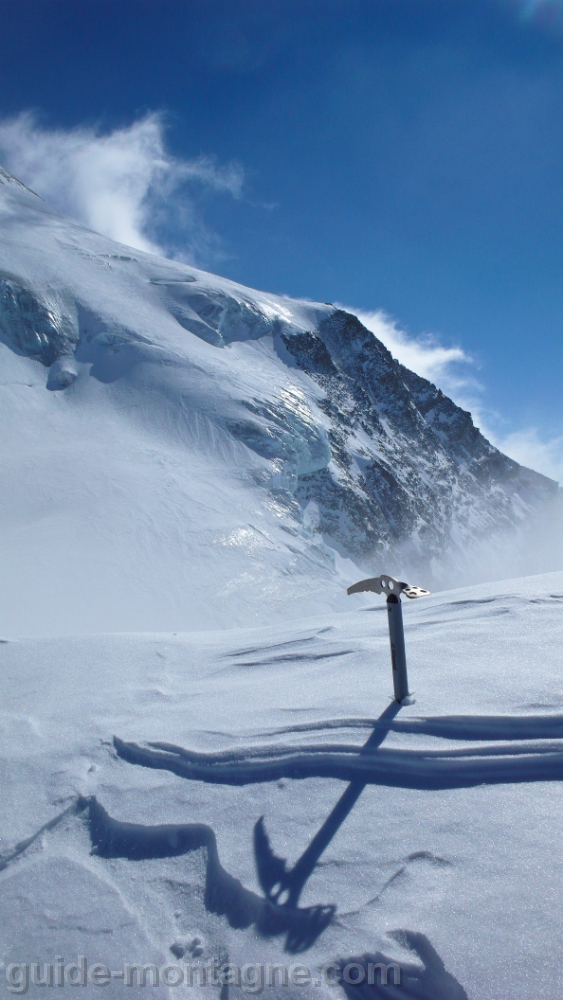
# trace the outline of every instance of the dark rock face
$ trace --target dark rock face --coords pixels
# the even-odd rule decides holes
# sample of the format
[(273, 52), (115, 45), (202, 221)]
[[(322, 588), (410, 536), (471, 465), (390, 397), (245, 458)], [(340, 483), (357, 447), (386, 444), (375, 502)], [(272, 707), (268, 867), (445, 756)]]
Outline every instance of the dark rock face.
[(474, 426), (470, 414), (458, 407), (431, 383), (404, 368), (356, 317), (337, 310), (313, 332), (283, 335), (284, 344), (297, 363), (326, 393), (320, 405), (330, 422), (331, 463), (320, 471), (299, 477), (295, 495), (302, 504), (316, 500), (319, 518), (318, 529), (367, 566), (390, 548), (400, 548), (409, 564), (441, 558), (445, 550), (518, 524), (531, 509), (557, 497), (557, 483), (523, 468), (493, 447)]

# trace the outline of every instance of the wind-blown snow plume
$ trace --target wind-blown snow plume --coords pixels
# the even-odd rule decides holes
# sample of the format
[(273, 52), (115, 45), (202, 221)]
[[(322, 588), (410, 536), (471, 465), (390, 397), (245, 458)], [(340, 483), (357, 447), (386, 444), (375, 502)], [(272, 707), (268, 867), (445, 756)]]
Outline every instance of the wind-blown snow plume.
[(83, 126), (68, 130), (43, 128), (30, 112), (0, 122), (0, 156), (6, 167), (37, 193), (58, 208), (101, 234), (140, 250), (156, 253), (172, 252), (157, 236), (170, 216), (171, 205), (186, 234), (189, 258), (206, 254), (217, 239), (206, 229), (186, 188), (195, 184), (217, 192), (239, 197), (243, 181), (242, 167), (234, 163), (220, 166), (210, 157), (203, 156), (190, 160), (179, 160), (170, 155), (165, 148), (163, 116), (154, 112), (128, 126), (107, 132), (95, 127)]

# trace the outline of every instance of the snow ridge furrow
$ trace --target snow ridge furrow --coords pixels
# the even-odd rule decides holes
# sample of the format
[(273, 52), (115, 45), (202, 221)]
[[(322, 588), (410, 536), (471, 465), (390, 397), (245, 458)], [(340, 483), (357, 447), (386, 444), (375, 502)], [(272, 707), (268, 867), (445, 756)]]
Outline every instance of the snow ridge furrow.
[(513, 716), (458, 716), (425, 717), (397, 720), (381, 726), (376, 719), (346, 718), (299, 724), (267, 731), (259, 735), (270, 736), (301, 732), (305, 733), (324, 730), (358, 728), (365, 729), (377, 727), (384, 728), (388, 731), (425, 735), (453, 740), (494, 740), (513, 739), (523, 740), (563, 738), (563, 715)]
[(162, 751), (114, 738), (114, 746), (119, 756), (131, 763), (151, 768), (168, 770), (184, 778), (217, 784), (238, 785), (275, 781), (284, 778), (302, 779), (313, 777), (335, 778), (346, 781), (360, 780), (365, 783), (424, 790), (469, 787), (477, 785), (559, 780), (563, 777), (563, 750), (543, 747), (537, 752), (532, 748), (515, 748), (509, 756), (480, 757), (470, 748), (463, 757), (451, 755), (440, 757), (427, 751), (381, 750), (372, 755), (364, 754), (352, 757), (348, 754), (317, 752), (312, 754), (302, 753), (264, 760), (229, 763), (211, 763), (207, 754), (207, 763), (189, 761), (177, 753)]

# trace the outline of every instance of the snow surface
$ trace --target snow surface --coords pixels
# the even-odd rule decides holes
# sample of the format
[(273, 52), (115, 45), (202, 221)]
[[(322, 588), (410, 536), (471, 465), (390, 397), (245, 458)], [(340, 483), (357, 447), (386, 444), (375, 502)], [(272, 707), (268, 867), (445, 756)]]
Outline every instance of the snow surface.
[[(561, 678), (563, 572), (446, 592), (403, 605), (413, 703), (400, 707), (362, 780), (370, 781), (305, 886), (301, 907), (335, 904), (336, 916), (315, 940), (303, 946), (299, 925), (271, 932), (255, 927), (261, 898), (252, 851), (253, 826), (262, 814), (275, 852), (293, 865), (346, 786), (342, 780), (314, 775), (327, 757), (352, 760), (389, 703), (392, 690), (384, 599), (359, 608), (356, 596), (348, 599), (351, 610), (268, 627), (214, 632), (24, 639), (0, 645), (3, 791), (0, 912), (3, 962), (74, 961), (79, 953), (118, 969), (125, 962), (177, 962), (169, 948), (180, 940), (201, 937), (204, 961), (304, 963), (313, 970), (328, 961), (379, 953), (412, 969), (401, 988), (382, 987), (374, 995), (479, 1000), (554, 1000), (561, 996), (561, 816), (559, 783), (563, 766), (563, 698)], [(205, 782), (130, 763), (114, 752), (113, 736), (132, 744), (167, 743), (206, 755), (209, 776)], [(217, 783), (227, 750), (251, 774), (256, 761), (308, 760), (310, 777), (234, 785)], [(103, 818), (106, 812), (112, 820), (148, 827), (178, 824), (167, 857), (143, 857), (151, 830), (127, 831), (130, 858)], [(231, 903), (211, 898), (220, 867), (254, 895), (242, 899), (250, 915), (241, 927), (242, 887), (228, 883)], [(338, 987), (277, 987), (278, 996), (344, 996)], [(205, 847), (190, 851), (188, 824), (206, 824), (198, 833)], [(155, 988), (155, 995), (189, 996), (198, 990)], [(416, 778), (402, 788), (401, 760)], [(123, 984), (111, 983), (105, 996), (123, 996)], [(442, 788), (444, 760), (450, 787)]]

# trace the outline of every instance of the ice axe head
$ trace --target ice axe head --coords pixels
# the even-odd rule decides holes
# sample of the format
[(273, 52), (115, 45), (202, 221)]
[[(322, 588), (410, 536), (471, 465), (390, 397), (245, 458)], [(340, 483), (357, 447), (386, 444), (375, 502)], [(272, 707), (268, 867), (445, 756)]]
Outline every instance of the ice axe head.
[(362, 592), (373, 592), (379, 594), (383, 594), (388, 597), (393, 594), (399, 600), (402, 593), (407, 598), (414, 599), (429, 595), (431, 592), (420, 587), (411, 585), (405, 582), (399, 581), (387, 575), (384, 574), (378, 577), (366, 579), (358, 582), (347, 589), (347, 595)]

